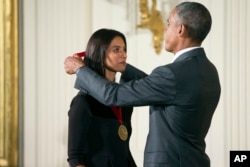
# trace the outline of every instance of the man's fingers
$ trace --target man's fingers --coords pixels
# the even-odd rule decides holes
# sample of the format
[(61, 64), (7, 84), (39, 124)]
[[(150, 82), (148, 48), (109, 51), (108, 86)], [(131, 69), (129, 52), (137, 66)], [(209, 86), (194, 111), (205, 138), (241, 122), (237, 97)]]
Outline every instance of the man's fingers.
[(77, 57), (70, 56), (66, 58), (64, 62), (64, 68), (66, 73), (69, 74), (75, 74), (77, 69), (83, 66), (84, 66), (84, 64), (81, 58), (77, 56)]
[(75, 53), (72, 57), (78, 58), (80, 57), (76, 54)]
[(70, 74), (75, 74), (74, 68), (72, 68), (72, 62), (74, 61), (72, 61), (74, 58), (70, 56), (66, 58), (64, 62), (64, 68), (66, 73), (72, 75)]
[(71, 57), (72, 56), (69, 56), (65, 58), (64, 63), (65, 64), (67, 64)]

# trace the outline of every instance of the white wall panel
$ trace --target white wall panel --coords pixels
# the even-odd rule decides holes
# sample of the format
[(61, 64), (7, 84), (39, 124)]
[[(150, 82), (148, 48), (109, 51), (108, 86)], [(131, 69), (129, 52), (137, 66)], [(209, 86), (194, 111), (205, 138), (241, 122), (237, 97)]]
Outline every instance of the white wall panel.
[(77, 92), (73, 89), (74, 77), (65, 74), (63, 66), (64, 58), (75, 52), (85, 49), (86, 42), (91, 30), (91, 1), (73, 0), (23, 0), (24, 42), (23, 44), (24, 48), (24, 116), (24, 167), (30, 167), (59, 166), (57, 167), (67, 166), (66, 158), (67, 152), (67, 123), (68, 119), (67, 114), (70, 102), (72, 98)]
[(250, 73), (249, 66), (250, 60), (249, 58), (250, 52), (249, 48), (250, 44), (249, 40), (250, 34), (247, 27), (250, 23), (249, 14), (250, 5), (249, 1), (245, 0), (236, 1), (232, 0), (226, 2), (226, 11), (224, 15), (224, 20), (226, 21), (225, 30), (224, 67), (225, 71), (223, 76), (224, 82), (224, 92), (225, 98), (224, 102), (225, 106), (224, 113), (225, 111), (225, 118), (226, 124), (225, 128), (226, 132), (226, 146), (227, 150), (250, 150), (250, 140), (249, 135), (250, 131), (249, 127), (250, 117), (250, 110), (249, 103), (250, 99), (249, 84)]

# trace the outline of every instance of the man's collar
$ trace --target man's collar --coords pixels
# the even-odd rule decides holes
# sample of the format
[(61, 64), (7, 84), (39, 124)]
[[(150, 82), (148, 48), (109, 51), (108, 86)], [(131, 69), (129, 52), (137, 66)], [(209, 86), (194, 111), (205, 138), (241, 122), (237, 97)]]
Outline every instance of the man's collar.
[(177, 52), (174, 56), (174, 57), (171, 62), (172, 63), (181, 55), (186, 52), (190, 51), (197, 48), (202, 48), (199, 46), (195, 47), (191, 47), (183, 49)]

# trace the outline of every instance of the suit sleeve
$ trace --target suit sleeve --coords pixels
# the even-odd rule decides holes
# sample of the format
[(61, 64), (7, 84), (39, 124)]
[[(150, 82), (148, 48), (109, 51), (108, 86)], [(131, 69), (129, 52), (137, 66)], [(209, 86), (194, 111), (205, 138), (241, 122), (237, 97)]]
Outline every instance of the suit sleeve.
[(129, 81), (142, 78), (147, 76), (147, 74), (140, 70), (129, 64), (127, 64), (126, 69), (122, 74), (121, 76), (121, 80), (120, 83), (128, 82)]
[(86, 159), (87, 145), (87, 134), (89, 126), (91, 120), (91, 116), (88, 105), (86, 99), (86, 97), (81, 95), (77, 95), (72, 101), (70, 107), (69, 113), (68, 114), (69, 118), (68, 123), (68, 161), (71, 167), (74, 167), (81, 164), (85, 164)]
[(157, 68), (149, 75), (140, 79), (133, 80), (122, 84), (113, 83), (100, 76), (89, 68), (87, 67), (82, 67), (77, 74), (77, 76), (75, 84), (75, 88), (84, 91), (95, 98), (100, 102), (106, 105), (115, 106), (135, 106), (158, 105), (165, 105), (170, 104), (173, 102), (175, 95), (175, 81), (173, 72), (166, 66), (162, 66)]

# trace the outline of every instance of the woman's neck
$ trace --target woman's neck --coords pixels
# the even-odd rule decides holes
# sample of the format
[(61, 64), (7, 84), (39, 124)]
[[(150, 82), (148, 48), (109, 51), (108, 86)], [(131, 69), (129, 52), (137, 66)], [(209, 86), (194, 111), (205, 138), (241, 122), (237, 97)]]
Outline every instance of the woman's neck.
[(115, 78), (116, 72), (115, 72), (105, 69), (105, 78), (109, 80), (110, 81), (114, 82), (115, 80)]

